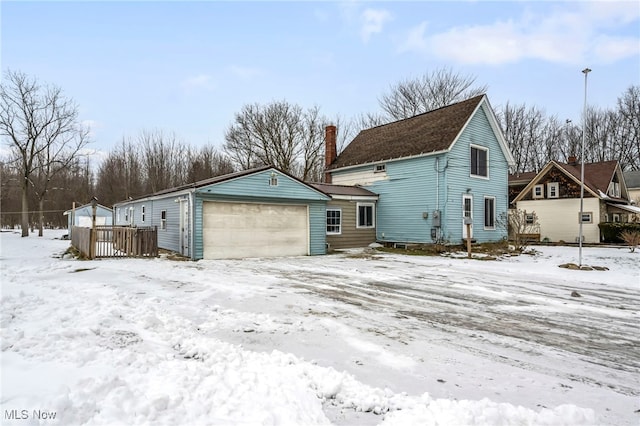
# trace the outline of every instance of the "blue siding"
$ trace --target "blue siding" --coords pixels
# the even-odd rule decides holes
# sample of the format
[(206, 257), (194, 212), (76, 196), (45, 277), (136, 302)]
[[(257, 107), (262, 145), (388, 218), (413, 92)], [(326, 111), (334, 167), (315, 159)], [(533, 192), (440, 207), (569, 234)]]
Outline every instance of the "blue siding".
[[(325, 201), (330, 199), (321, 193), (297, 181), (272, 169), (249, 175), (199, 188), (196, 191), (197, 194), (202, 194), (241, 197), (245, 196), (254, 197), (280, 199), (285, 198), (291, 200), (310, 200)], [(272, 173), (274, 173), (278, 180), (278, 184), (274, 187), (269, 185)]]
[[(180, 203), (175, 201), (178, 197), (174, 196), (153, 200), (153, 226), (157, 226), (158, 232), (158, 246), (165, 249), (177, 252), (181, 252), (180, 235)], [(161, 229), (161, 211), (166, 211), (166, 229)]]
[[(213, 200), (235, 202), (250, 202), (276, 204), (299, 204), (308, 205), (309, 210), (310, 246), (309, 250), (312, 255), (326, 254), (326, 218), (325, 207), (329, 197), (289, 177), (274, 170), (268, 170), (249, 175), (199, 188), (196, 191), (194, 214), (194, 259), (203, 259), (203, 200)], [(269, 185), (273, 172), (277, 178), (277, 185), (273, 186)]]
[[(441, 210), (441, 226), (439, 237), (449, 242), (458, 244), (462, 238), (462, 196), (468, 192), (473, 196), (474, 223), (473, 236), (477, 242), (496, 241), (506, 237), (506, 230), (497, 225), (493, 230), (484, 230), (484, 196), (495, 197), (496, 209), (496, 218), (506, 213), (508, 201), (508, 164), (484, 111), (481, 107), (448, 153), (385, 162), (388, 179), (374, 182), (364, 187), (378, 194), (376, 232), (378, 241), (432, 243), (431, 230), (433, 226), (433, 211)], [(470, 144), (489, 148), (489, 179), (477, 178), (470, 175)], [(345, 175), (371, 170), (371, 164), (343, 171), (336, 171), (334, 175)], [(425, 212), (428, 218), (422, 217)]]
[[(496, 219), (506, 213), (508, 204), (508, 164), (497, 139), (490, 125), (484, 110), (480, 108), (460, 136), (448, 155), (449, 161), (447, 172), (447, 197), (444, 233), (446, 239), (455, 243), (462, 239), (463, 217), (462, 205), (463, 195), (470, 194), (473, 198), (473, 238), (479, 242), (497, 241), (507, 236), (506, 229), (496, 224), (495, 229), (484, 229), (484, 196), (495, 197), (496, 209)], [(470, 148), (472, 144), (488, 149), (488, 178), (473, 177), (470, 173)]]

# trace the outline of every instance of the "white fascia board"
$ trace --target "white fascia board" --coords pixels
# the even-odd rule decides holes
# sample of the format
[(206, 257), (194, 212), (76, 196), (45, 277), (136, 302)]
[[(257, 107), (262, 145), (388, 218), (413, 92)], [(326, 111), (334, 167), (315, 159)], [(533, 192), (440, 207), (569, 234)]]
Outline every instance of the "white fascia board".
[(360, 201), (366, 202), (369, 201), (376, 201), (380, 198), (377, 196), (359, 196), (339, 195), (333, 195), (330, 197), (334, 200)]
[(417, 158), (444, 154), (449, 152), (449, 148), (445, 150), (435, 151), (432, 152), (419, 154), (410, 156), (393, 158), (385, 159), (378, 160), (373, 162), (363, 163), (355, 165), (351, 165), (329, 170), (326, 172), (332, 173), (338, 171), (343, 171), (368, 166), (372, 166), (376, 164), (393, 162)]

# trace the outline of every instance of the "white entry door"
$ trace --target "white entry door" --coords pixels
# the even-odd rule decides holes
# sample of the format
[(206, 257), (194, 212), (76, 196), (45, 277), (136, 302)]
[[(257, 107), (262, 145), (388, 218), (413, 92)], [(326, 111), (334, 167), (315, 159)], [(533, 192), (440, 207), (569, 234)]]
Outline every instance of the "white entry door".
[[(464, 194), (462, 201), (462, 209), (463, 213), (462, 228), (463, 226), (462, 233), (463, 239), (466, 239), (468, 237), (467, 232), (467, 228), (466, 223), (468, 219), (472, 221), (473, 219), (473, 199), (472, 195), (468, 195)], [(470, 237), (473, 238), (473, 224), (471, 224), (470, 229), (471, 234)]]

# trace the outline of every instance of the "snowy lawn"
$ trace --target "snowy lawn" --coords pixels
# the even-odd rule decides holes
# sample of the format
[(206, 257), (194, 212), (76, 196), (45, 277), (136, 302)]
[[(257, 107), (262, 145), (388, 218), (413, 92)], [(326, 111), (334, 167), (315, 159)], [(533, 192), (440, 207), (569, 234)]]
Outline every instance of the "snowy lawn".
[(584, 264), (609, 267), (609, 271), (575, 271), (558, 268), (559, 264), (577, 261), (577, 248), (539, 247), (540, 254), (489, 261), (348, 251), (343, 254), (313, 257), (186, 262), (164, 258), (79, 261), (62, 255), (70, 243), (56, 238), (65, 232), (48, 230), (43, 237), (22, 238), (15, 232), (0, 232), (1, 300), (1, 366), (0, 423), (7, 424), (313, 425), (318, 424), (357, 425), (560, 425), (637, 425), (640, 421), (640, 253), (614, 248), (584, 248)]

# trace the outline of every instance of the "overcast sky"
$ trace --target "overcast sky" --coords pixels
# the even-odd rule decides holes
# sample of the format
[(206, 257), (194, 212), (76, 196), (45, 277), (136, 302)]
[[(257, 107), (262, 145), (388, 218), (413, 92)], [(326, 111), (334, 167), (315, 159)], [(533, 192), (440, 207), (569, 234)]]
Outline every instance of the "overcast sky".
[(477, 78), (477, 83), (489, 85), (488, 98), (496, 110), (507, 102), (537, 106), (561, 118), (578, 122), (584, 99), (584, 76), (580, 71), (588, 66), (594, 71), (588, 75), (588, 104), (611, 108), (627, 87), (640, 84), (640, 5), (639, 1), (610, 2), (475, 1), (353, 2), (268, 2), (176, 2), (29, 2), (3, 1), (0, 5), (2, 32), (1, 70), (19, 70), (60, 87), (80, 105), (81, 119), (91, 124), (95, 149), (107, 151), (125, 136), (135, 136), (141, 130), (161, 129), (175, 133), (185, 142), (195, 146), (210, 143), (221, 146), (226, 129), (243, 105), (283, 100), (308, 108), (318, 105), (325, 116), (351, 118), (365, 112), (379, 112), (378, 99), (393, 84), (444, 67)]

